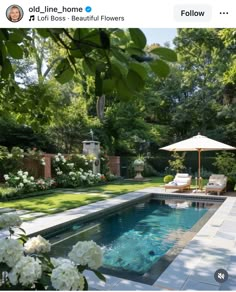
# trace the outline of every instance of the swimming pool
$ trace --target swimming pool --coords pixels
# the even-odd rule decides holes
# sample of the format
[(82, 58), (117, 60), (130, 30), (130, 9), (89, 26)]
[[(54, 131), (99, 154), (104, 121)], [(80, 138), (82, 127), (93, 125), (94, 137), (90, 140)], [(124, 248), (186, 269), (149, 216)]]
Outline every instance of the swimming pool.
[(104, 252), (103, 269), (109, 273), (109, 271), (118, 276), (122, 275), (141, 276), (145, 275), (165, 256), (168, 251), (173, 250), (185, 237), (186, 233), (194, 229), (195, 234), (197, 230), (197, 222), (205, 216), (206, 218), (205, 222), (210, 218), (206, 216), (209, 211), (214, 212), (213, 204), (179, 200), (147, 200), (131, 207), (125, 208), (103, 218), (85, 224), (75, 223), (68, 227), (63, 231), (48, 237), (53, 244), (52, 253), (51, 255), (57, 257), (61, 256), (65, 257), (75, 243), (80, 240), (93, 240), (102, 247)]

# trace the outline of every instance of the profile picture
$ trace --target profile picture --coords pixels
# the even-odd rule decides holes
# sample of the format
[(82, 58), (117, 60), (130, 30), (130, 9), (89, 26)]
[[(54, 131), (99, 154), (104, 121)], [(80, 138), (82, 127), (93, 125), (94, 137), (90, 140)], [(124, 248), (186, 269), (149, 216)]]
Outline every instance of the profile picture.
[(9, 21), (13, 22), (17, 22), (21, 20), (23, 16), (23, 9), (18, 5), (12, 5), (8, 7), (6, 12), (6, 16)]

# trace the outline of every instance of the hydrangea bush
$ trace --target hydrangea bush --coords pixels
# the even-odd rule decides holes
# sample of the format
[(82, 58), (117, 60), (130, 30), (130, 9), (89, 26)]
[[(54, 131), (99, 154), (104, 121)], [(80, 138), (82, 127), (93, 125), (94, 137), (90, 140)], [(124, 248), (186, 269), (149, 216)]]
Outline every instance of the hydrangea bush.
[[(52, 188), (56, 186), (61, 187), (76, 187), (92, 185), (102, 182), (106, 181), (107, 179), (105, 176), (99, 173), (93, 175), (92, 168), (93, 164), (96, 158), (93, 154), (85, 155), (77, 154), (69, 155), (66, 157), (59, 152), (53, 159), (52, 163), (53, 169), (54, 179), (47, 179), (41, 178), (35, 179), (34, 176), (30, 175), (28, 171), (19, 170), (16, 172), (11, 172), (3, 176), (8, 187), (15, 188), (16, 192), (12, 196), (14, 197), (23, 193), (30, 193), (36, 191), (47, 190)], [(45, 159), (41, 157), (43, 153), (34, 148), (25, 153), (26, 157), (28, 157), (39, 160), (41, 165), (45, 165)], [(11, 197), (11, 193), (10, 195), (4, 197)], [(23, 152), (20, 151), (22, 157)]]
[(17, 174), (10, 173), (4, 175), (4, 180), (5, 178), (6, 183), (9, 187), (13, 187), (17, 189), (19, 191), (26, 192), (31, 192), (41, 190), (46, 190), (51, 188), (56, 185), (55, 184), (55, 180), (53, 179), (45, 179), (39, 178), (41, 179), (35, 179), (32, 175), (31, 177), (27, 171), (18, 170)]
[(37, 237), (29, 238), (25, 235), (23, 229), (19, 229), (24, 233), (18, 235), (18, 237), (13, 239), (11, 235), (14, 235), (13, 227), (20, 224), (21, 220), (14, 214), (4, 214), (0, 216), (0, 228), (9, 228), (9, 236), (0, 240), (0, 290), (84, 290), (88, 290), (88, 283), (83, 273), (86, 269), (94, 272), (99, 279), (105, 281), (105, 277), (96, 270), (102, 265), (102, 258), (103, 254), (101, 249), (94, 241), (87, 241), (79, 242), (73, 246), (72, 250), (68, 255), (68, 259), (60, 258), (51, 258), (47, 255), (50, 252), (51, 246), (49, 242), (39, 235)]
[(63, 187), (77, 187), (87, 185), (92, 185), (105, 180), (105, 176), (99, 173), (95, 174), (91, 171), (93, 161), (96, 159), (95, 156), (91, 155), (86, 156), (77, 154), (78, 155), (71, 155), (66, 159), (62, 154), (58, 153), (53, 160), (53, 164), (55, 175), (55, 179), (58, 186)]

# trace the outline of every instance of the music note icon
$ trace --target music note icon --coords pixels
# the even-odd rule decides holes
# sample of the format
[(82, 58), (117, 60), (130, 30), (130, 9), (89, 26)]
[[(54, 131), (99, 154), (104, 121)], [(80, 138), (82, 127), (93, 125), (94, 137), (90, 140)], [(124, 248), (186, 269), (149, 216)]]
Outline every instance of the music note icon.
[(34, 21), (35, 20), (35, 16), (33, 15), (31, 15), (29, 19), (29, 21)]

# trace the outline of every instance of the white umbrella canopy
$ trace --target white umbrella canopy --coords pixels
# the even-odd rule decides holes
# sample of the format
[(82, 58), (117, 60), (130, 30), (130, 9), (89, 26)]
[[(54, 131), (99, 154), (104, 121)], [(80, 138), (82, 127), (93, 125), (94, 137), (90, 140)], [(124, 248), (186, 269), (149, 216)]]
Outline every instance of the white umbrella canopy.
[(201, 136), (199, 132), (198, 135), (194, 136), (191, 138), (175, 143), (165, 147), (160, 148), (161, 150), (172, 151), (198, 151), (198, 181), (200, 185), (200, 181), (201, 173), (200, 175), (201, 161), (201, 151), (205, 151), (230, 150), (236, 150), (236, 148), (226, 144), (216, 141), (205, 136)]

